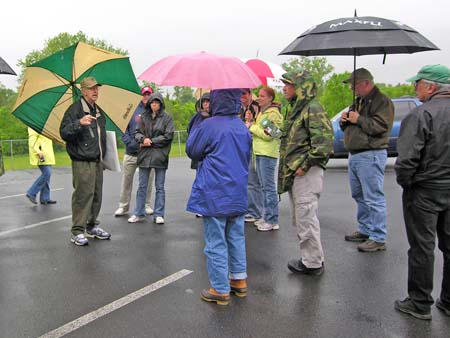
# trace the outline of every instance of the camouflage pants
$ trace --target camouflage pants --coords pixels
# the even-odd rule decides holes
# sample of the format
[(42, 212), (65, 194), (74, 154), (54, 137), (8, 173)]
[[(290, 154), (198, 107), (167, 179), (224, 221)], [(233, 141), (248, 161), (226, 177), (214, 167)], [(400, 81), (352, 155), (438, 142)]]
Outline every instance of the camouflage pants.
[(318, 217), (318, 203), (323, 187), (323, 182), (324, 172), (322, 168), (315, 166), (310, 168), (304, 176), (295, 176), (293, 186), (289, 193), (291, 203), (292, 215), (292, 223), (296, 226), (300, 249), (300, 254), (303, 264), (309, 268), (320, 268), (324, 260), (324, 256), (320, 236), (320, 225)]

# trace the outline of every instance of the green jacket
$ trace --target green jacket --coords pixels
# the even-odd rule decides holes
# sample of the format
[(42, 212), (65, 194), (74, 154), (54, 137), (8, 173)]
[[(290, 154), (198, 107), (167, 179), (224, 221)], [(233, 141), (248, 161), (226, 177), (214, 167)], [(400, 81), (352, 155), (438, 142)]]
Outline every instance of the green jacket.
[(279, 171), (278, 176), (278, 194), (291, 190), (293, 183), (295, 173), (299, 167), (306, 172), (313, 166), (319, 166), (325, 169), (326, 165), (333, 150), (333, 140), (334, 136), (331, 122), (320, 104), (315, 100), (313, 96), (305, 96), (296, 98), (292, 108), (287, 114), (283, 129), (283, 133), (281, 138)]
[(339, 124), (344, 133), (344, 144), (346, 148), (350, 153), (368, 150), (386, 149), (388, 146), (390, 132), (392, 128), (394, 117), (394, 106), (391, 100), (385, 95), (375, 86), (371, 92), (365, 98), (357, 98), (356, 103), (357, 110), (360, 115), (355, 125), (348, 122)]
[(252, 145), (253, 149), (253, 153), (256, 155), (266, 156), (274, 158), (278, 158), (279, 152), (280, 140), (271, 136), (266, 134), (261, 124), (265, 120), (269, 120), (279, 128), (281, 129), (283, 124), (283, 118), (277, 107), (272, 106), (264, 111), (258, 114), (255, 122), (249, 129), (252, 135), (253, 140)]

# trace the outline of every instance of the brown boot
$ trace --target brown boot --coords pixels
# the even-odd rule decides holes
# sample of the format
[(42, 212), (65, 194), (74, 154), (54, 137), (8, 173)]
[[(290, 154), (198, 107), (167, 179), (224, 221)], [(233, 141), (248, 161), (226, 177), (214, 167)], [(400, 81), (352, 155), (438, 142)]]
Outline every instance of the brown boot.
[(215, 302), (219, 305), (228, 305), (228, 304), (230, 300), (230, 294), (228, 293), (218, 293), (215, 289), (211, 288), (209, 288), (209, 290), (204, 289), (201, 293), (201, 299), (208, 302)]
[(247, 284), (245, 279), (241, 279), (243, 280), (230, 280), (230, 293), (232, 293), (237, 296), (242, 298), (247, 296)]

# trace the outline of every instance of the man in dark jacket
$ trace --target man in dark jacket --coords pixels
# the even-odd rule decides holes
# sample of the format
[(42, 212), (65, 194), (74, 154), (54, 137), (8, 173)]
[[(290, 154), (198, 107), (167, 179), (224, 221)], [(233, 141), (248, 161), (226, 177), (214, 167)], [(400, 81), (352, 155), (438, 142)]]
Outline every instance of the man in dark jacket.
[(341, 113), (340, 126), (344, 133), (344, 144), (349, 152), (349, 161), (348, 165), (351, 193), (357, 204), (357, 212), (358, 230), (349, 235), (345, 235), (345, 240), (353, 242), (363, 242), (357, 246), (359, 251), (372, 252), (386, 249), (386, 201), (383, 189), (384, 175), (387, 158), (387, 151), (389, 136), (394, 121), (394, 107), (392, 101), (375, 86), (371, 73), (363, 67), (354, 71), (349, 79), (345, 80), (344, 83), (350, 83), (357, 97), (354, 107), (352, 106), (349, 112)]
[[(123, 160), (123, 176), (118, 209), (114, 213), (115, 216), (122, 216), (128, 212), (133, 184), (133, 180), (137, 167), (137, 158), (139, 150), (139, 144), (135, 141), (134, 136), (138, 122), (153, 91), (151, 87), (146, 86), (141, 89), (141, 92), (143, 96), (141, 101), (137, 107), (122, 137), (124, 143), (126, 148)], [(145, 214), (150, 215), (154, 213), (150, 203), (151, 196), (154, 176), (154, 170), (151, 170), (147, 189), (145, 205)]]
[(395, 304), (396, 309), (420, 319), (427, 320), (431, 319), (430, 307), (434, 303), (432, 298), (435, 239), (437, 233), (439, 249), (443, 252), (443, 277), (440, 298), (436, 300), (436, 306), (450, 317), (450, 69), (442, 65), (426, 65), (416, 75), (406, 81), (414, 82), (417, 96), (423, 105), (416, 107), (402, 122), (397, 145), (398, 156), (395, 165), (398, 184), (403, 187), (403, 211), (408, 241), (410, 246), (408, 253), (408, 297), (402, 301), (398, 299)]
[(82, 246), (88, 244), (86, 236), (101, 239), (109, 239), (112, 235), (95, 225), (100, 210), (102, 201), (103, 169), (102, 160), (106, 152), (106, 121), (104, 113), (100, 107), (95, 103), (98, 98), (99, 85), (94, 77), (87, 77), (80, 82), (82, 97), (68, 108), (62, 120), (60, 128), (60, 135), (66, 143), (66, 149), (72, 161), (73, 183), (74, 190), (72, 197), (72, 235), (70, 241), (76, 245)]
[(244, 215), (247, 210), (247, 183), (251, 144), (251, 136), (244, 124), (238, 117), (240, 89), (212, 90), (210, 97), (212, 117), (204, 120), (198, 127), (192, 130), (187, 140), (186, 151), (190, 158), (201, 162), (198, 169), (186, 210), (203, 215), (205, 244), (204, 252), (206, 256), (208, 273), (211, 287), (207, 290), (202, 291), (201, 296), (203, 300), (223, 305), (229, 304), (230, 291), (240, 297), (245, 297), (247, 293), (246, 277), (247, 279), (244, 227)]

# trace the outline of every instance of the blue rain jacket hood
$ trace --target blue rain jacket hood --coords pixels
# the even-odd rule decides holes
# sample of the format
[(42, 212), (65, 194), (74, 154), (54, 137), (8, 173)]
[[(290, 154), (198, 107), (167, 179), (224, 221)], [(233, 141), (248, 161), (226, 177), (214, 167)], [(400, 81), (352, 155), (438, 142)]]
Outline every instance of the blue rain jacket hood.
[(187, 140), (186, 151), (190, 158), (197, 161), (202, 161), (197, 170), (197, 174), (195, 179), (187, 206), (188, 211), (206, 216), (223, 217), (238, 216), (246, 213), (248, 205), (247, 196), (248, 171), (251, 149), (251, 135), (237, 114), (239, 111), (241, 90), (237, 89), (225, 89), (211, 91), (211, 103), (212, 117), (204, 120), (198, 127), (193, 129)]

